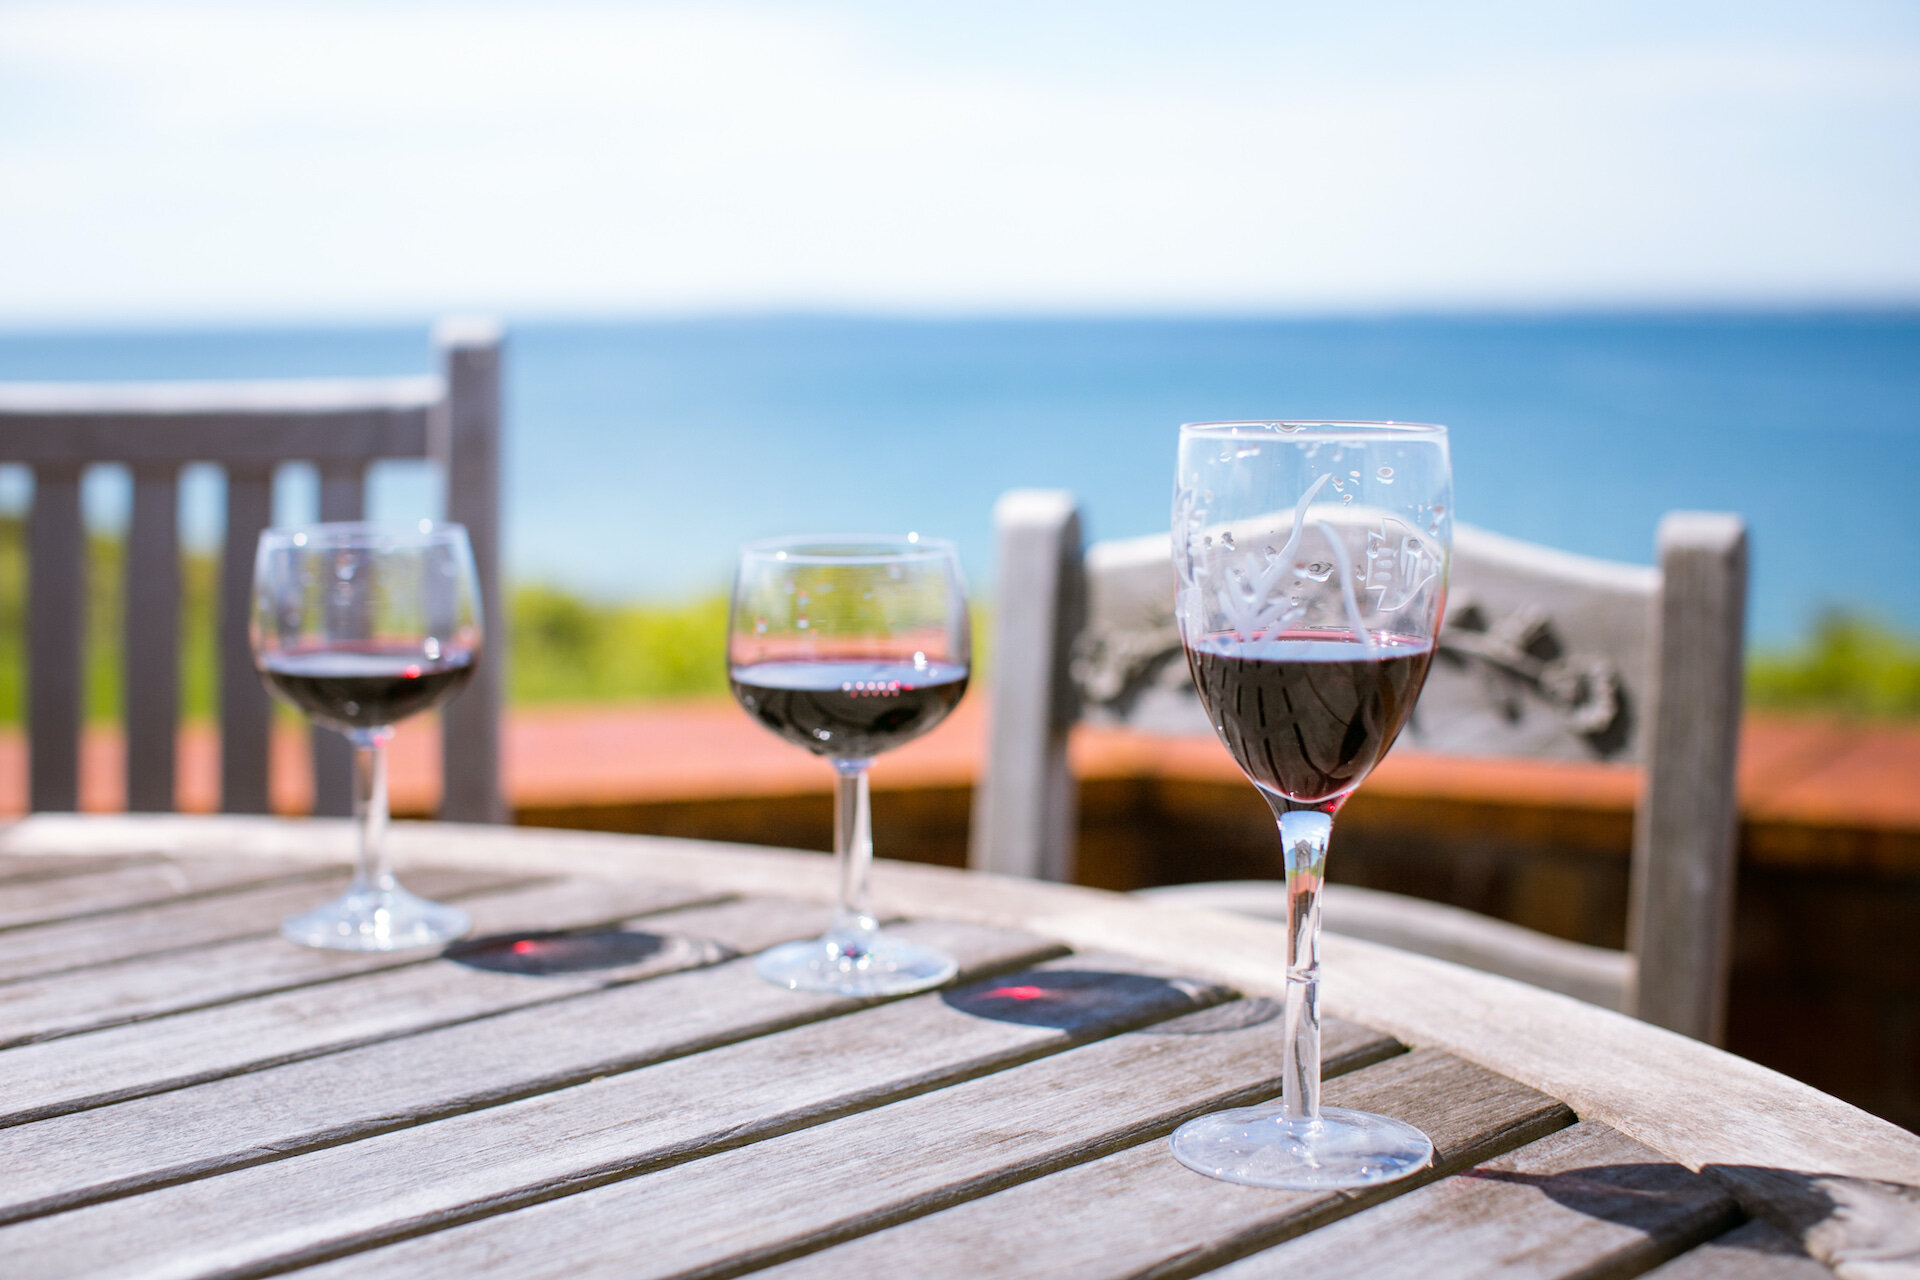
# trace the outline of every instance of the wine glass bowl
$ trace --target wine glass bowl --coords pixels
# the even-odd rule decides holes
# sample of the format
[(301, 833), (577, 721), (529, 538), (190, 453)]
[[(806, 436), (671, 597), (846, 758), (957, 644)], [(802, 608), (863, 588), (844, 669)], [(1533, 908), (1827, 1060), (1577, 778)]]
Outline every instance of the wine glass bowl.
[(1319, 1105), (1318, 957), (1319, 901), (1333, 816), (1387, 752), (1410, 716), (1432, 657), (1445, 597), (1451, 541), (1451, 477), (1445, 428), (1422, 424), (1335, 422), (1192, 423), (1181, 429), (1172, 534), (1177, 586), (1176, 619), (1199, 697), (1223, 743), (1274, 812), (1280, 831), (1288, 891), (1286, 1019), (1282, 1103), (1203, 1116), (1181, 1127), (1171, 1140), (1175, 1157), (1198, 1171), (1231, 1181), (1289, 1189), (1358, 1187), (1407, 1175), (1429, 1163), (1432, 1144), (1418, 1130), (1390, 1118)]
[(250, 636), (256, 667), (266, 688), (323, 726), (344, 734), (355, 747), (355, 805), (359, 842), (354, 880), (342, 897), (283, 922), (282, 935), (304, 945), (339, 950), (382, 951), (433, 945), (464, 935), (471, 926), (465, 911), (417, 897), (399, 885), (385, 859), (384, 834), (387, 823), (386, 746), (398, 721), (445, 704), (470, 682), (481, 656), (482, 638), (477, 576), (465, 528), (423, 521), (409, 526), (346, 523), (266, 530), (260, 537), (256, 555)]
[(770, 732), (829, 761), (836, 769), (835, 846), (841, 893), (833, 925), (823, 937), (773, 948), (757, 957), (756, 970), (764, 979), (789, 988), (861, 996), (899, 994), (938, 985), (952, 977), (957, 965), (942, 952), (889, 936), (881, 930), (868, 902), (867, 881), (872, 852), (867, 770), (874, 756), (920, 736), (942, 722), (964, 696), (970, 669), (970, 628), (957, 555), (951, 543), (911, 536), (777, 540), (750, 544), (740, 554), (733, 591), (727, 655), (730, 687), (739, 704)]

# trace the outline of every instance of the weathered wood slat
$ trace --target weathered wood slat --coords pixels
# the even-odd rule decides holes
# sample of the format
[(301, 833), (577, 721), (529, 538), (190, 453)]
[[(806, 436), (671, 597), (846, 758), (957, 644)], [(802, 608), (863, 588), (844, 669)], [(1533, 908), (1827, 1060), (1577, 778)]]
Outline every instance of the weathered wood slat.
[(1635, 1274), (1738, 1222), (1738, 1210), (1725, 1190), (1601, 1124), (1586, 1122), (1554, 1134), (1502, 1158), (1412, 1192), (1211, 1273), (1218, 1280), (1417, 1274), (1427, 1280), (1461, 1277), (1548, 1280), (1553, 1277)]
[(126, 806), (129, 811), (164, 812), (175, 808), (175, 750), (180, 698), (179, 635), (180, 553), (177, 530), (178, 466), (146, 464), (134, 467), (131, 521), (127, 539), (123, 636)]
[(1700, 1171), (1727, 1189), (1748, 1215), (1764, 1222), (1796, 1241), (1809, 1256), (1831, 1267), (1844, 1280), (1884, 1280), (1889, 1276), (1920, 1277), (1920, 1159), (1901, 1180), (1855, 1177), (1831, 1173), (1809, 1173), (1768, 1165), (1711, 1162)]
[[(1161, 1137), (1135, 1147), (818, 1252), (758, 1274), (783, 1280), (823, 1277), (911, 1275), (920, 1280), (982, 1276), (1051, 1278), (1191, 1274), (1239, 1257), (1417, 1186), (1398, 1183), (1367, 1194), (1279, 1192), (1207, 1180), (1174, 1161)], [(1421, 1049), (1329, 1081), (1325, 1102), (1393, 1115), (1424, 1130), (1434, 1142), (1436, 1153), (1431, 1178), (1492, 1157), (1572, 1122), (1572, 1113), (1556, 1100), (1442, 1052)]]
[[(42, 979), (0, 985), (0, 1048), (239, 1000), (364, 973), (422, 963), (423, 952), (365, 953), (327, 951), (294, 946), (275, 936), (242, 939), (109, 964)], [(714, 897), (683, 888), (570, 879), (510, 887), (486, 885), (444, 895), (462, 902), (472, 918), (476, 937), (514, 929), (575, 929), (605, 924)]]
[(1731, 945), (1737, 809), (1735, 779), (1743, 678), (1743, 643), (1747, 572), (1747, 540), (1744, 522), (1730, 514), (1675, 512), (1662, 519), (1659, 536), (1663, 584), (1660, 608), (1656, 712), (1645, 800), (1636, 814), (1628, 940), (1639, 961), (1629, 1010), (1642, 1019), (1712, 1043), (1722, 1040)]
[(93, 872), (153, 859), (158, 855), (52, 856), (0, 853), (0, 891), (9, 891), (14, 884), (31, 880), (56, 878)]
[[(1206, 1034), (1182, 1034), (1178, 1022), (1122, 1035), (700, 1159), (349, 1258), (315, 1275), (464, 1276), (494, 1265), (524, 1276), (732, 1274), (879, 1228), (1164, 1134), (1190, 1116), (1277, 1091), (1281, 1019)], [(1333, 1075), (1392, 1054), (1398, 1044), (1355, 1024), (1330, 1019), (1324, 1026), (1324, 1061)], [(872, 1042), (829, 1039), (823, 1048), (844, 1071), (879, 1053)], [(1214, 1025), (1234, 1027), (1228, 1014)]]
[(35, 488), (28, 529), (27, 703), (29, 744), (29, 807), (34, 810), (73, 810), (78, 808), (79, 731), (82, 713), (86, 560), (80, 506), (80, 465), (72, 463), (43, 465), (35, 468)]
[[(818, 905), (759, 898), (662, 913), (635, 924), (662, 937), (662, 952), (648, 960), (653, 980), (595, 991), (482, 1019), (0, 1131), (0, 1167), (9, 1167), (0, 1222), (357, 1138), (549, 1090), (847, 1010), (855, 1002), (802, 999), (771, 989), (751, 1008), (730, 997), (742, 988), (733, 966), (700, 969), (716, 959), (820, 932), (828, 913)], [(969, 965), (1016, 963), (1059, 949), (1025, 934), (934, 925), (908, 926), (902, 931), (945, 943)]]
[(1807, 1255), (1793, 1240), (1764, 1222), (1750, 1222), (1673, 1259), (1645, 1275), (1645, 1280), (1833, 1280), (1833, 1273)]
[[(284, 461), (312, 461), (322, 472), (322, 519), (359, 519), (360, 494), (344, 501), (346, 477), (363, 478), (366, 465), (378, 458), (431, 458), (446, 471), (448, 514), (472, 530), (486, 616), (488, 660), (447, 724), (446, 798), (451, 816), (502, 820), (498, 734), (505, 641), (498, 569), (501, 333), (497, 323), (469, 320), (440, 326), (441, 376), (203, 383), (0, 384), (0, 458), (34, 467), (39, 479), (30, 550), (44, 587), (31, 603), (33, 689), (30, 737), (37, 781), (29, 785), (32, 809), (76, 808), (84, 542), (79, 523), (78, 478), (85, 465), (102, 462), (127, 464), (136, 477), (127, 600), (129, 794), (134, 811), (161, 811), (173, 805), (171, 711), (177, 711), (171, 618), (177, 598), (177, 564), (160, 564), (174, 542), (174, 483), (183, 464), (212, 461), (227, 470), (228, 494), (220, 621), (223, 809), (235, 813), (266, 813), (266, 701), (244, 657), (244, 596), (258, 532), (269, 523), (271, 472)], [(316, 739), (316, 812), (344, 815), (351, 794), (342, 746), (333, 739)]]
[(255, 554), (259, 533), (271, 524), (272, 466), (264, 463), (230, 463), (227, 468), (226, 527), (223, 550), (218, 625), (221, 756), (221, 809), (227, 813), (262, 814), (269, 812), (270, 701), (253, 664), (249, 632)]
[(446, 516), (467, 528), (480, 584), (484, 639), (484, 655), (465, 693), (446, 707), (442, 715), (444, 789), (440, 817), (455, 821), (500, 822), (508, 817), (500, 770), (504, 678), (510, 658), (500, 571), (500, 509), (502, 332), (496, 321), (468, 318), (443, 321), (435, 331), (447, 394), (434, 423), (428, 451), (446, 467)]
[[(874, 1055), (850, 1070), (835, 1050), (847, 1036), (833, 1033), (845, 1023), (879, 1024), (879, 1029), (923, 1029), (937, 997), (911, 1000), (539, 1095), (284, 1160), (0, 1230), (0, 1250), (43, 1271), (112, 1274), (124, 1268), (231, 1269), (287, 1250), (296, 1256), (338, 1238), (374, 1233), (440, 1209), (457, 1213), (472, 1202), (591, 1180), (636, 1159), (657, 1161), (717, 1144), (745, 1141), (756, 1123), (786, 1127), (806, 1121), (806, 1100), (825, 1108), (902, 1088), (901, 1075), (983, 1069), (1014, 1055), (1029, 1056), (1152, 1013), (1150, 1002), (1192, 1004), (1187, 994), (1159, 983), (1149, 996), (1136, 991), (1126, 1006), (1090, 1008), (1078, 1033), (986, 1023), (946, 1055), (924, 1044), (903, 1064)], [(119, 1236), (74, 1265), (42, 1252), (41, 1244), (108, 1222), (139, 1225), (100, 1227)], [(732, 989), (753, 999), (765, 988), (744, 962), (725, 966)], [(816, 1016), (858, 1004), (773, 990)], [(1004, 934), (980, 940), (1001, 950), (1033, 950), (1036, 938)]]
[[(276, 936), (281, 919), (347, 887), (348, 873), (336, 870), (322, 877), (282, 881), (125, 910), (112, 915), (109, 928), (90, 916), (0, 931), (0, 984), (198, 946), (210, 946), (240, 938)], [(430, 898), (463, 894), (514, 883), (516, 878), (502, 873), (424, 867), (408, 877), (408, 883)]]
[(134, 865), (91, 870), (78, 874), (7, 885), (0, 895), (0, 929), (11, 929), (47, 921), (87, 917), (248, 886), (317, 878), (330, 869), (309, 864), (250, 858), (195, 858), (176, 860), (153, 860)]
[[(344, 734), (313, 724), (309, 730), (314, 779), (314, 815), (351, 817), (353, 801), (353, 748)], [(322, 462), (319, 467), (319, 518), (325, 522), (359, 521), (363, 516), (367, 465), (363, 460)]]
[[(270, 426), (282, 417), (321, 416), (360, 411), (426, 411), (441, 397), (439, 382), (431, 374), (372, 378), (301, 378), (205, 381), (187, 380), (110, 382), (0, 382), (0, 418), (9, 433), (25, 431), (20, 420), (43, 416), (62, 420), (69, 430), (79, 429), (76, 419), (99, 416), (150, 416), (156, 429), (166, 425), (166, 420), (208, 416), (239, 421), (254, 416), (251, 427)], [(184, 460), (221, 460), (217, 455), (189, 453)]]
[[(203, 462), (271, 464), (293, 457), (315, 460), (425, 456), (428, 412), (443, 392), (435, 377), (206, 383), (0, 384), (0, 456), (22, 462), (79, 464), (99, 460), (170, 463)], [(139, 430), (129, 430), (129, 418), (139, 423)]]
[(1067, 761), (1067, 737), (1079, 708), (1069, 669), (1068, 645), (1051, 643), (1055, 636), (1077, 636), (1084, 619), (1086, 590), (1082, 575), (1080, 518), (1071, 492), (1021, 490), (1003, 494), (994, 508), (1001, 606), (995, 613), (993, 691), (986, 774), (976, 792), (968, 864), (979, 870), (1071, 881), (1077, 787)]
[[(533, 984), (524, 975), (494, 972), (416, 953), (395, 967), (356, 972), (369, 958), (320, 952), (317, 964), (354, 975), (351, 981), (322, 982), (155, 1019), (9, 1048), (0, 1057), (0, 1124), (13, 1124), (457, 1022), (630, 979), (636, 975), (620, 969), (545, 977)], [(546, 927), (557, 896), (572, 898), (579, 913), (582, 893), (608, 907), (605, 915), (589, 901), (583, 922), (627, 914), (615, 889), (565, 881), (563, 886), (502, 897), (496, 908), (477, 901), (474, 908), (492, 929)], [(623, 892), (639, 896), (627, 900), (662, 906), (674, 905), (676, 891), (634, 884)], [(679, 890), (679, 903), (701, 896)]]

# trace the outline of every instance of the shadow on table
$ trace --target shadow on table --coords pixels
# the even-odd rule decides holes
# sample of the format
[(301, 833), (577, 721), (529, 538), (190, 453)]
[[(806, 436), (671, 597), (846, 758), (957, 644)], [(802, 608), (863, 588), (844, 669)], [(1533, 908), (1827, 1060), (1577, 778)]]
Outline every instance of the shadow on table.
[(1920, 1187), (1838, 1175), (1821, 1175), (1763, 1166), (1707, 1164), (1697, 1176), (1676, 1163), (1634, 1163), (1588, 1167), (1549, 1175), (1474, 1168), (1461, 1176), (1533, 1186), (1561, 1205), (1592, 1217), (1651, 1233), (1730, 1194), (1752, 1223), (1715, 1241), (1719, 1247), (1773, 1256), (1812, 1257), (1845, 1276), (1920, 1273)]
[(1768, 1223), (1842, 1276), (1920, 1276), (1920, 1186), (1834, 1174), (1812, 1174), (1763, 1166), (1707, 1164), (1701, 1172), (1727, 1187), (1750, 1216)]
[(1072, 1032), (1121, 1029), (1197, 1011), (1231, 997), (1230, 990), (1195, 979), (1167, 979), (1134, 973), (1064, 969), (1031, 969), (947, 990), (940, 997), (947, 1006), (967, 1015), (1022, 1025), (1052, 1028)]
[(1564, 1207), (1598, 1219), (1643, 1229), (1671, 1220), (1677, 1211), (1727, 1202), (1727, 1190), (1677, 1164), (1649, 1162), (1591, 1166), (1547, 1174), (1476, 1167), (1460, 1175), (1464, 1178), (1532, 1186)]
[(625, 968), (653, 959), (680, 939), (639, 931), (609, 929), (588, 931), (536, 931), (484, 936), (450, 944), (443, 957), (469, 967), (495, 972), (535, 976), (549, 976)]

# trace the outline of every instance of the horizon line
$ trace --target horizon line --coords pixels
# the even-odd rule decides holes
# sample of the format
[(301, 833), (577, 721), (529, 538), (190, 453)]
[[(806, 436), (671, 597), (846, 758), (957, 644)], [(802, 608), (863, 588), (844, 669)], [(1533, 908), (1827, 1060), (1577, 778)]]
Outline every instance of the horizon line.
[(716, 306), (673, 308), (621, 307), (472, 307), (285, 312), (165, 312), (33, 317), (0, 315), (0, 337), (254, 330), (298, 332), (426, 327), (447, 316), (483, 315), (513, 326), (540, 327), (824, 321), (921, 324), (1010, 323), (1223, 323), (1440, 320), (1721, 319), (1920, 318), (1920, 295), (1907, 299), (1660, 300), (1588, 302), (1335, 305), (1300, 307), (887, 307), (815, 305)]

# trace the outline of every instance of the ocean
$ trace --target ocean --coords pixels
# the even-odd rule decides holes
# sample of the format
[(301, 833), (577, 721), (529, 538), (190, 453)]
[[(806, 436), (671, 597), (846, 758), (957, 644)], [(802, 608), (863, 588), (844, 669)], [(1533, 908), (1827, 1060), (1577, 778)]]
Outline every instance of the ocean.
[[(991, 504), (1011, 486), (1067, 487), (1080, 494), (1090, 537), (1137, 535), (1166, 528), (1176, 428), (1180, 421), (1237, 417), (1393, 418), (1443, 422), (1451, 427), (1458, 517), (1490, 529), (1589, 554), (1650, 564), (1658, 516), (1675, 507), (1740, 511), (1753, 529), (1750, 640), (1774, 647), (1800, 640), (1823, 608), (1846, 608), (1920, 631), (1920, 526), (1912, 514), (1920, 467), (1920, 311), (1244, 319), (923, 319), (799, 316), (576, 322), (533, 320), (509, 324), (506, 504), (508, 573), (606, 598), (676, 598), (723, 588), (739, 541), (788, 532), (918, 531), (957, 539), (976, 590), (992, 592)], [(365, 375), (424, 371), (431, 361), (425, 325), (199, 330), (0, 332), (0, 379), (49, 380)], [(422, 464), (387, 464), (375, 477), (372, 514), (385, 519), (432, 514), (439, 498)], [(194, 474), (182, 502), (189, 537), (210, 542), (219, 522), (218, 477)], [(125, 478), (108, 470), (89, 483), (88, 516), (105, 527), (125, 521)], [(312, 518), (311, 480), (294, 472), (281, 484), (281, 519)], [(0, 468), (0, 509), (22, 509), (27, 488), (16, 468)]]

